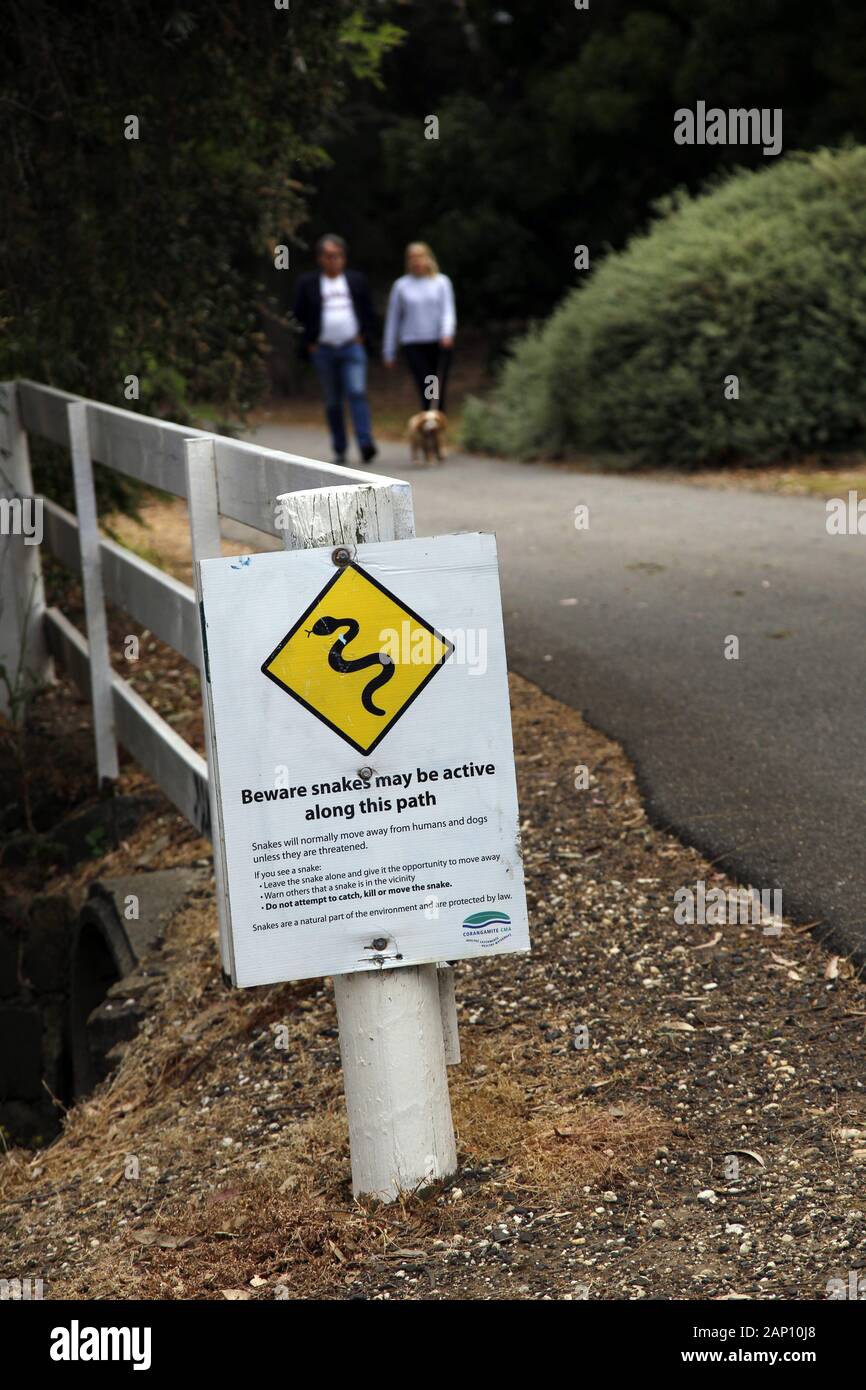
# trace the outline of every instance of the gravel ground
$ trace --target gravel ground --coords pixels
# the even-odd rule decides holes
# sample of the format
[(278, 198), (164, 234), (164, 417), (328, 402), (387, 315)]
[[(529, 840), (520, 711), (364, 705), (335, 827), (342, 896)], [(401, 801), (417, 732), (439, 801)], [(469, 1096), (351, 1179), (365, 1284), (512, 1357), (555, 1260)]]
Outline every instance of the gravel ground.
[[(212, 894), (193, 895), (130, 990), (148, 1004), (148, 1021), (110, 1081), (67, 1115), (65, 1133), (51, 1148), (33, 1153), (13, 1149), (0, 1160), (0, 1228), (5, 1276), (42, 1276), (48, 1297), (480, 1299), (825, 1299), (828, 1279), (866, 1268), (866, 1119), (863, 1072), (866, 991), (847, 961), (828, 956), (801, 926), (680, 926), (674, 922), (674, 891), (685, 885), (732, 886), (697, 854), (647, 822), (630, 765), (619, 747), (521, 678), (512, 678), (512, 702), (534, 952), (459, 965), (457, 979), (463, 1063), (449, 1072), (461, 1167), (455, 1179), (388, 1208), (352, 1201), (333, 998), (327, 981), (230, 992), (219, 978)], [(109, 856), (49, 885), (81, 894), (90, 880), (135, 868), (209, 862), (209, 847), (166, 806)], [(63, 686), (40, 701), (36, 746), (54, 747), (65, 729), (86, 737), (87, 710)], [(193, 701), (195, 688), (174, 653), (145, 641), (138, 683), (165, 698), (164, 680)], [(127, 764), (121, 790), (142, 789), (147, 780)], [(184, 736), (198, 735), (193, 713), (180, 711)], [(589, 769), (589, 787), (575, 788), (577, 766)]]

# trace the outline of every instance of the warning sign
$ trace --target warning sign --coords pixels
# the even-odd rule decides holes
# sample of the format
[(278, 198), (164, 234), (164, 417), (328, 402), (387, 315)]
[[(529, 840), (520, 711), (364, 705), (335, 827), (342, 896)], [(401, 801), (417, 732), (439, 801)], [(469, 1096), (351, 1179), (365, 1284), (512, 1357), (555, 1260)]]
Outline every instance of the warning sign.
[(206, 713), (210, 722), (216, 811), (214, 840), (234, 983), (247, 985), (528, 950), (529, 946), (495, 537), (464, 534), (358, 545), (348, 565), (338, 569), (329, 548), (204, 560), (198, 565), (206, 659)]
[(355, 563), (339, 570), (262, 665), (263, 673), (360, 752), (369, 754), (441, 667), (454, 648), (450, 642)]

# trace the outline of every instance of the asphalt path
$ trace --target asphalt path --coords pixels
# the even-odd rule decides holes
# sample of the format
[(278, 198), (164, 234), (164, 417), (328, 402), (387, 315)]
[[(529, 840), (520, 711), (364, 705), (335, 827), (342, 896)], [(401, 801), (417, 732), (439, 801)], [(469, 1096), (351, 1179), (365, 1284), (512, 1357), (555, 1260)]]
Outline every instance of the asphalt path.
[[(782, 889), (784, 914), (798, 922), (817, 921), (836, 945), (866, 957), (866, 592), (866, 536), (829, 536), (824, 501), (660, 481), (633, 475), (591, 475), (560, 467), (454, 455), (437, 469), (411, 468), (404, 445), (385, 443), (375, 469), (412, 482), (418, 535), (474, 530), (497, 532), (509, 664), (622, 743), (635, 764), (651, 816), (757, 889)], [(264, 445), (328, 459), (327, 435), (315, 429), (265, 426), (253, 436)], [(575, 528), (575, 507), (588, 507), (588, 528)], [(730, 636), (739, 639), (739, 659), (725, 659)]]

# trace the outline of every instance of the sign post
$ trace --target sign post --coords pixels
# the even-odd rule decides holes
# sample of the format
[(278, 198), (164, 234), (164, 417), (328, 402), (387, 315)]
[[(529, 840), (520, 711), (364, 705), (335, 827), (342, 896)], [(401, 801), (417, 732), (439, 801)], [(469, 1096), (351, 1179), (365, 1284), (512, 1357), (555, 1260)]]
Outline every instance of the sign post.
[[(378, 970), (342, 974), (333, 976), (350, 1141), (353, 1191), (356, 1196), (369, 1193), (388, 1200), (427, 1181), (452, 1175), (457, 1165), (436, 965), (426, 964), (404, 969), (383, 967)], [(346, 488), (300, 492), (280, 497), (286, 550), (333, 544), (351, 551), (357, 541), (393, 540), (399, 523), (390, 489)], [(399, 529), (410, 535), (415, 531), (411, 522)]]
[(252, 985), (328, 974), (334, 979), (351, 1146), (353, 1190), (388, 1200), (457, 1169), (445, 1064), (459, 1057), (450, 979), (441, 979), (436, 962), (528, 949), (495, 540), (479, 534), (413, 540), (403, 489), (370, 485), (292, 493), (279, 499), (287, 553), (203, 560), (196, 566), (202, 613), (212, 777), (224, 857), (222, 910), (234, 984)]

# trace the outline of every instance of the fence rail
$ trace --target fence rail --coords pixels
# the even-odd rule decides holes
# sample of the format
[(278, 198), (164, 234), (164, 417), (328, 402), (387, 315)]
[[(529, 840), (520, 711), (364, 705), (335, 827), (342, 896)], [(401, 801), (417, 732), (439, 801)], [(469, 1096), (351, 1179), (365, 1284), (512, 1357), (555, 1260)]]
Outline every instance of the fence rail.
[(380, 475), (301, 457), (135, 413), (25, 380), (16, 384), (21, 425), (26, 432), (69, 448), (68, 404), (85, 399), (92, 460), (143, 483), (186, 498), (185, 443), (192, 438), (214, 439), (220, 514), (272, 535), (279, 535), (275, 507), (277, 496), (303, 489), (324, 488), (352, 483), (398, 488), (397, 503), (411, 516), (411, 490), (408, 484)]
[[(212, 442), (216, 481), (215, 511), (210, 529), (218, 536), (218, 515), (230, 518), (268, 536), (281, 535), (278, 498), (287, 493), (358, 485), (367, 494), (386, 493), (396, 535), (412, 531), (412, 492), (407, 482), (285, 453), (135, 413), (27, 380), (0, 386), (2, 496), (32, 496), (28, 435), (71, 448), (71, 408), (83, 405), (88, 468), (96, 463), (187, 500), (187, 446), (192, 439)], [(38, 556), (17, 536), (4, 536), (2, 561), (4, 597), (0, 615), (0, 658), (10, 670), (16, 661), (46, 667), (47, 657), (91, 700), (100, 677), (97, 656), (88, 640), (59, 608), (44, 605)], [(187, 820), (206, 836), (212, 833), (207, 762), (119, 674), (109, 669), (111, 733), (152, 777)], [(203, 663), (198, 605), (194, 589), (110, 539), (98, 534), (92, 547), (105, 598), (202, 671)], [(46, 496), (43, 500), (43, 547), (65, 568), (85, 580), (80, 519)], [(36, 641), (21, 642), (26, 627), (35, 629)], [(77, 485), (77, 509), (84, 516)], [(89, 612), (88, 631), (96, 615)]]
[[(112, 680), (114, 727), (119, 741), (160, 787), (186, 819), (208, 838), (211, 833), (208, 768), (205, 759), (179, 736), (173, 728), (121, 677), (114, 673)], [(87, 699), (91, 698), (91, 669), (89, 643), (61, 611), (50, 606), (44, 613), (45, 634), (49, 651), (60, 669), (68, 676)]]
[[(143, 625), (196, 666), (200, 666), (199, 620), (194, 590), (107, 537), (100, 540), (100, 553), (104, 588), (107, 599)], [(44, 499), (44, 546), (66, 568), (81, 575), (81, 560), (77, 518), (49, 499)]]

